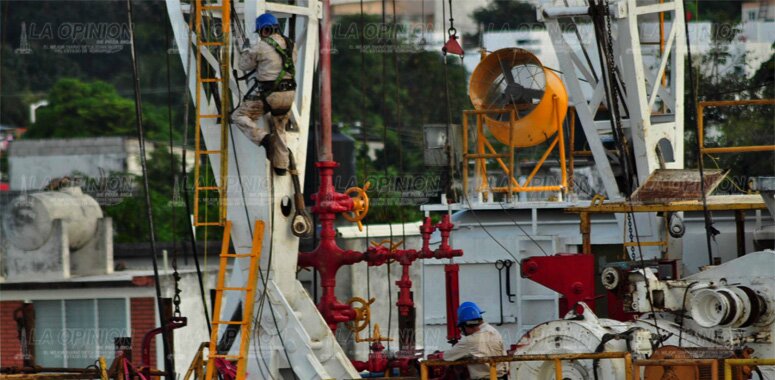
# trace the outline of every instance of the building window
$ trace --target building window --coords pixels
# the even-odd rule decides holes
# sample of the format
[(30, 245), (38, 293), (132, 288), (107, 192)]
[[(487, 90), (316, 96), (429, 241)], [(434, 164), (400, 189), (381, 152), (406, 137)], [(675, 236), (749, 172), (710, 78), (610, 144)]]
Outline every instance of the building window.
[(749, 10), (748, 13), (748, 20), (753, 21), (757, 19), (757, 11), (753, 10)]
[(108, 299), (46, 300), (33, 302), (36, 317), (34, 335), (36, 364), (45, 367), (67, 367), (76, 368), (90, 366), (102, 355), (109, 363), (114, 357), (114, 337), (129, 336), (130, 332), (127, 314), (127, 300), (122, 298)]

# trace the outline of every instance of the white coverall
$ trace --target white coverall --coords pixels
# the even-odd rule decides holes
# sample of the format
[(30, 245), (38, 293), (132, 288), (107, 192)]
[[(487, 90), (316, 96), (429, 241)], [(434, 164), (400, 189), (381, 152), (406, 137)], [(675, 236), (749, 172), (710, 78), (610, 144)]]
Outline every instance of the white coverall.
[[(454, 361), (469, 358), (480, 358), (494, 356), (503, 356), (507, 354), (504, 345), (502, 335), (493, 327), (485, 322), (479, 326), (479, 330), (470, 335), (464, 336), (450, 349), (444, 352), (443, 359), (446, 361)], [(489, 366), (485, 364), (467, 365), (471, 379), (489, 379)], [(497, 363), (497, 373), (498, 377), (502, 377), (508, 373), (508, 363)]]
[[(277, 169), (288, 169), (289, 155), (285, 139), (285, 132), (289, 116), (288, 112), (282, 113), (283, 109), (289, 111), (295, 98), (295, 91), (278, 91), (270, 94), (266, 99), (270, 106), (279, 115), (272, 115), (270, 124), (271, 132), (257, 126), (256, 120), (268, 111), (261, 100), (243, 100), (232, 116), (231, 121), (253, 142), (259, 146), (269, 134), (267, 152), (273, 167)], [(282, 57), (270, 44), (261, 39), (250, 48), (242, 51), (239, 58), (239, 70), (246, 71), (257, 69), (250, 82), (252, 84), (254, 79), (263, 82), (275, 82), (283, 67)], [(287, 49), (285, 41), (280, 34), (275, 33), (267, 37), (275, 40), (282, 49)], [(292, 57), (295, 66), (297, 58), (297, 53), (294, 45)], [(290, 73), (285, 73), (284, 79), (294, 79)]]

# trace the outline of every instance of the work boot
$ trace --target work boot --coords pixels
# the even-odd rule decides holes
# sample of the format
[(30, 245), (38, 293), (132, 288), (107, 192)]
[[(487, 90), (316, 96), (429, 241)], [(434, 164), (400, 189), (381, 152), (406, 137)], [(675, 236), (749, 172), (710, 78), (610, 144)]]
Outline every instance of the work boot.
[(267, 142), (270, 147), (269, 153), (270, 155), (270, 160), (275, 174), (279, 176), (283, 176), (287, 174), (288, 156), (288, 149), (285, 145), (282, 137), (275, 133), (271, 133), (266, 138)]
[(265, 153), (267, 160), (271, 160), (270, 155), (270, 146), (269, 139), (270, 135), (266, 135), (261, 141), (258, 145), (265, 148)]

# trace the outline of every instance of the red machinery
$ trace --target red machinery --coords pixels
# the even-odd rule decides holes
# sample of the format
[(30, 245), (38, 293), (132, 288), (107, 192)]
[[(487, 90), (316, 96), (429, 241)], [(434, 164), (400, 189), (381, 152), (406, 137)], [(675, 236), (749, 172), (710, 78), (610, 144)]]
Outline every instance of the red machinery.
[(559, 312), (562, 317), (578, 302), (584, 302), (594, 311), (594, 304), (595, 292), (594, 257), (590, 254), (557, 254), (553, 256), (537, 256), (524, 259), (521, 263), (521, 274), (523, 278), (528, 278), (561, 294)]
[[(412, 282), (409, 269), (413, 262), (420, 259), (446, 259), (463, 255), (462, 250), (453, 249), (449, 244), (450, 233), (453, 227), (448, 215), (444, 215), (441, 222), (434, 226), (429, 218), (425, 218), (424, 222), (420, 229), (423, 243), (421, 249), (396, 249), (382, 246), (370, 247), (364, 252), (342, 249), (336, 244), (334, 222), (337, 214), (352, 213), (345, 216), (348, 220), (359, 223), (368, 212), (368, 198), (364, 189), (358, 188), (350, 188), (344, 193), (337, 193), (333, 185), (333, 170), (339, 165), (332, 161), (323, 161), (316, 164), (320, 171), (320, 186), (318, 192), (311, 196), (315, 203), (311, 210), (317, 214), (321, 224), (320, 241), (318, 245), (312, 252), (300, 252), (298, 263), (299, 267), (311, 267), (316, 269), (320, 276), (321, 296), (317, 306), (330, 328), (335, 331), (339, 323), (354, 321), (357, 313), (353, 307), (337, 300), (335, 293), (337, 271), (343, 266), (365, 261), (370, 266), (379, 266), (391, 261), (397, 261), (402, 267), (402, 275), (395, 283), (399, 288), (397, 304), (400, 316), (409, 316), (414, 306), (411, 293)], [(382, 353), (384, 347), (377, 341), (371, 345), (372, 353), (368, 362), (358, 363), (358, 368), (380, 373), (390, 367), (407, 367), (406, 363), (396, 363), (390, 365)], [(452, 307), (457, 308), (457, 284), (448, 287), (447, 295), (448, 303), (455, 303)], [(433, 251), (430, 247), (430, 236), (437, 228), (440, 232), (441, 238), (440, 246)]]

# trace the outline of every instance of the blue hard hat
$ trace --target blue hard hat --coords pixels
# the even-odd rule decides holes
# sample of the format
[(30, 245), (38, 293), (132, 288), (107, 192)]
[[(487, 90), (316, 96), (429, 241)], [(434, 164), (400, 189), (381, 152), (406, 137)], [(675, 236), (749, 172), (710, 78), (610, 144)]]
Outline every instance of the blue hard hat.
[(467, 301), (469, 302), (463, 302), (459, 307), (457, 312), (458, 326), (466, 325), (468, 322), (481, 320), (484, 312), (473, 302)]
[(256, 18), (255, 23), (256, 27), (255, 31), (257, 32), (266, 27), (272, 27), (279, 26), (278, 20), (273, 14), (269, 13), (265, 13)]

